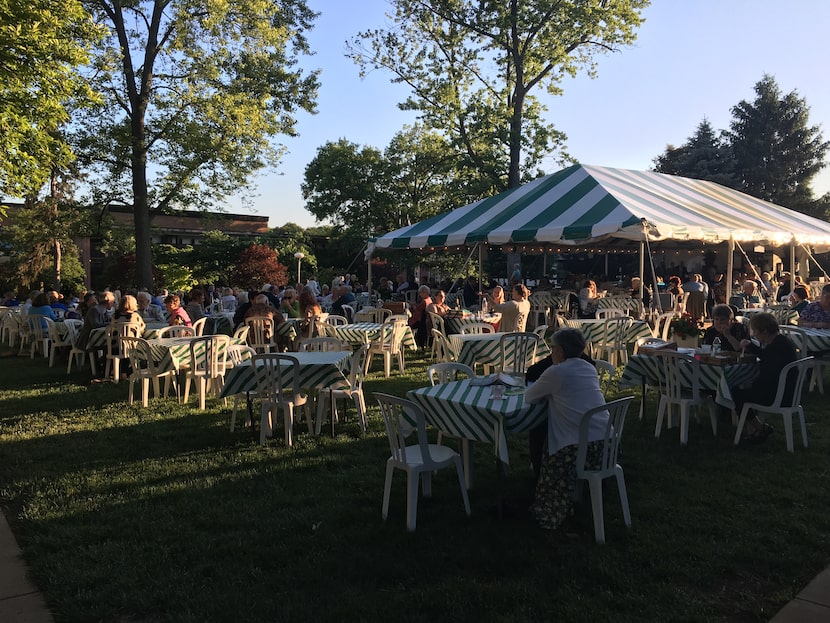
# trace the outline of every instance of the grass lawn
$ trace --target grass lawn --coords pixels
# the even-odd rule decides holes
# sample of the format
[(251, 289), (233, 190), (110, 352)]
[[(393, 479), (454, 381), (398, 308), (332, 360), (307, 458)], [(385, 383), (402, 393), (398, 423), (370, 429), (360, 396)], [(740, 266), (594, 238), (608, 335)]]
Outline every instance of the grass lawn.
[[(152, 401), (148, 409), (126, 403), (127, 384), (91, 384), (88, 369), (66, 376), (65, 363), (50, 369), (43, 359), (0, 357), (0, 500), (34, 578), (58, 621), (713, 621), (766, 621), (827, 564), (830, 557), (830, 430), (828, 402), (816, 392), (805, 397), (810, 448), (786, 453), (781, 422), (771, 420), (777, 431), (762, 445), (734, 448), (728, 425), (714, 439), (707, 418), (691, 425), (689, 447), (680, 447), (676, 428), (655, 440), (653, 398), (645, 421), (637, 420), (638, 398), (630, 408), (622, 455), (633, 518), (632, 530), (624, 527), (615, 487), (606, 488), (606, 546), (595, 545), (589, 509), (577, 513), (584, 529), (577, 538), (542, 531), (525, 520), (498, 520), (489, 510), (502, 494), (519, 497), (533, 494), (525, 435), (510, 437), (511, 474), (499, 484), (492, 448), (477, 443), (471, 519), (465, 516), (454, 472), (444, 471), (433, 480), (433, 498), (419, 502), (417, 533), (405, 532), (404, 473), (396, 473), (388, 522), (380, 518), (385, 463), (389, 450), (378, 408), (371, 407), (369, 433), (361, 435), (352, 410), (336, 436), (309, 437), (302, 423), (293, 450), (282, 446), (281, 426), (267, 447), (259, 447), (245, 426), (229, 433), (230, 407), (209, 399), (207, 412), (197, 411), (195, 397), (185, 407), (170, 399)], [(407, 372), (384, 381), (378, 360), (366, 385), (368, 403), (374, 390), (403, 396), (408, 389), (425, 385), (427, 360), (408, 355)]]

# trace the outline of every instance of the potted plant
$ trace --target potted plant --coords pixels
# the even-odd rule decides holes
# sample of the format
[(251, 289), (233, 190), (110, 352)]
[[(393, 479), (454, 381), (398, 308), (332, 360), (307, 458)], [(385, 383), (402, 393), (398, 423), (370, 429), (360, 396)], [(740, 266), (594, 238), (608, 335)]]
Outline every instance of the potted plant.
[(694, 348), (698, 346), (699, 339), (703, 334), (703, 324), (700, 320), (695, 319), (688, 313), (683, 313), (680, 317), (673, 319), (670, 323), (671, 334), (678, 346)]

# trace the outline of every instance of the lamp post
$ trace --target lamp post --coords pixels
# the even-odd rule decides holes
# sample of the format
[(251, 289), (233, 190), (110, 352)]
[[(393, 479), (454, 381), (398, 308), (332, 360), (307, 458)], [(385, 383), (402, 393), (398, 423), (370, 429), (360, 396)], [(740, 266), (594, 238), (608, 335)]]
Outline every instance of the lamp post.
[(297, 284), (301, 286), (301, 261), (304, 257), (304, 253), (300, 252), (295, 252), (294, 256), (297, 260), (297, 273), (298, 275)]

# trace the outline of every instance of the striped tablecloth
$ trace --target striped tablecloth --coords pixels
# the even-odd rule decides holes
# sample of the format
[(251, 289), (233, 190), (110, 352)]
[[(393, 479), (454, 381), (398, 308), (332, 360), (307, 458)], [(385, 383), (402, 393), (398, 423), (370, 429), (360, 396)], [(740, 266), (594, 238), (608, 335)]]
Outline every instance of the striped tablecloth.
[(749, 320), (752, 315), (765, 312), (773, 315), (776, 319), (779, 325), (786, 324), (797, 325), (799, 316), (798, 312), (792, 309), (771, 309), (755, 308), (753, 309), (739, 309), (738, 312), (744, 324), (748, 324)]
[[(747, 363), (723, 366), (701, 363), (700, 368), (700, 379), (701, 389), (715, 391), (717, 403), (728, 408), (735, 408), (731, 388), (741, 386), (752, 381), (760, 373), (757, 363)], [(660, 361), (658, 357), (650, 355), (635, 355), (629, 359), (618, 385), (621, 389), (636, 387), (646, 384), (657, 387), (661, 381)]]
[[(86, 348), (87, 351), (106, 350), (106, 333), (107, 327), (102, 327), (91, 330)], [(151, 322), (146, 324), (142, 337), (148, 340), (157, 338), (159, 330), (164, 327), (168, 326), (167, 323), (155, 322)]]
[[(568, 319), (565, 321), (567, 326), (580, 329), (585, 337), (587, 342), (592, 343), (601, 339), (604, 328), (604, 324), (605, 320), (595, 319)], [(626, 343), (633, 343), (642, 337), (653, 337), (652, 330), (646, 321), (634, 320), (629, 328), (626, 338)]]
[(597, 303), (598, 309), (604, 309), (617, 308), (625, 310), (628, 312), (634, 312), (634, 316), (642, 319), (644, 312), (644, 307), (641, 299), (635, 299), (629, 296), (615, 296), (613, 295), (600, 298)]
[[(501, 338), (506, 333), (497, 333), (493, 334), (452, 335), (447, 336), (454, 351), (458, 354), (457, 361), (469, 366), (474, 369), (476, 364), (491, 366), (499, 366), (501, 362)], [(537, 345), (536, 357), (531, 364), (550, 356), (550, 349), (543, 339)]]
[[(191, 337), (165, 338), (156, 338), (147, 340), (153, 359), (159, 366), (162, 373), (171, 370), (179, 371), (190, 368), (190, 343), (198, 338)], [(230, 344), (245, 345), (245, 340), (232, 338)], [(203, 342), (197, 350), (196, 356), (201, 357), (204, 352)]]
[(804, 348), (808, 354), (819, 353), (830, 351), (830, 329), (801, 328), (804, 338)]
[[(335, 335), (340, 339), (355, 345), (362, 345), (370, 342), (378, 337), (382, 326), (380, 323), (361, 322), (351, 324), (336, 326), (334, 328)], [(403, 346), (410, 350), (416, 350), (417, 346), (411, 328), (407, 327), (403, 337)]]
[(454, 334), (460, 334), (464, 327), (483, 322), (490, 324), (497, 330), (501, 319), (501, 313), (491, 313), (480, 317), (475, 314), (471, 314), (462, 318), (456, 317), (444, 317), (444, 323), (445, 329), (448, 336)]
[[(351, 353), (347, 351), (330, 351), (328, 352), (299, 352), (289, 354), (299, 360), (299, 386), (306, 390), (326, 387), (345, 380), (344, 372)], [(258, 373), (261, 367), (254, 368), (251, 361), (233, 367), (225, 374), (225, 383), (221, 393), (220, 398), (248, 392), (256, 391)]]
[(469, 379), (409, 391), (407, 396), (424, 410), (429, 423), (448, 434), (465, 439), (492, 443), (497, 457), (504, 463), (509, 464), (509, 458), (505, 433), (526, 431), (545, 421), (547, 414), (546, 403), (525, 404), (523, 392), (505, 396), (500, 400), (491, 399), (492, 386), (472, 386)]

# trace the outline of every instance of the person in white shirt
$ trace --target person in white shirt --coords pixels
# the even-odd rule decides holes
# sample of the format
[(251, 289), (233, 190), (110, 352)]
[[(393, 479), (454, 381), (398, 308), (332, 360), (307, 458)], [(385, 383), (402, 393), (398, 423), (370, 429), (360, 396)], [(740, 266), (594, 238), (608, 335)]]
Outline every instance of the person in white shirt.
[(499, 330), (501, 332), (524, 332), (526, 327), (526, 322), (531, 310), (531, 306), (528, 299), (529, 293), (526, 287), (521, 284), (516, 284), (511, 289), (511, 300), (498, 304), (490, 294), (485, 294), (491, 310), (498, 312), (502, 314)]
[[(548, 420), (547, 453), (543, 453), (542, 463), (531, 512), (541, 527), (547, 529), (558, 529), (573, 513), (573, 495), (576, 483), (576, 462), (579, 439), (579, 428), (583, 414), (590, 409), (605, 404), (596, 369), (590, 362), (581, 357), (587, 343), (580, 329), (564, 328), (555, 332), (551, 338), (551, 358), (553, 363), (525, 393), (525, 402), (547, 402)], [(592, 418), (588, 433), (587, 467), (597, 469), (601, 464), (603, 440), (608, 419), (608, 412), (597, 414)]]

